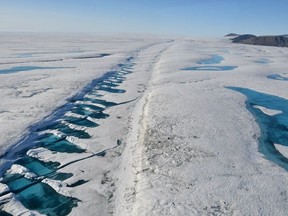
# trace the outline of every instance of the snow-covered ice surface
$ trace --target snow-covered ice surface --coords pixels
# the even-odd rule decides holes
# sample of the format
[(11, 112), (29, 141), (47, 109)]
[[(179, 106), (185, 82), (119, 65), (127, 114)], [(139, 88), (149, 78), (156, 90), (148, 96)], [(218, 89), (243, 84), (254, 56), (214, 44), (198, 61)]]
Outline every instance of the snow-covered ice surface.
[(48, 214), (53, 215), (224, 215), (284, 215), (288, 212), (287, 183), (288, 158), (287, 83), (283, 81), (287, 72), (288, 49), (280, 48), (232, 44), (227, 40), (209, 40), (128, 35), (85, 35), (1, 34), (0, 73), (1, 102), (0, 107), (0, 131), (1, 169), (0, 214), (4, 212), (14, 215)]
[[(227, 87), (240, 87), (277, 96), (288, 100), (287, 83), (266, 78), (269, 73), (284, 73), (287, 69), (288, 49), (236, 45), (217, 41), (197, 41), (187, 40), (173, 42), (166, 51), (161, 54), (153, 68), (153, 75), (145, 93), (137, 107), (138, 111), (134, 116), (134, 129), (124, 151), (119, 172), (120, 176), (116, 199), (116, 215), (285, 215), (287, 211), (287, 173), (284, 166), (278, 166), (269, 160), (272, 152), (260, 153), (261, 145), (267, 145), (254, 116), (246, 109), (245, 96)], [(189, 70), (189, 67), (199, 67), (199, 61), (204, 58), (209, 59), (211, 54), (216, 54), (225, 58), (220, 64), (216, 62), (215, 66), (233, 65), (238, 67), (229, 71)], [(287, 141), (287, 112), (274, 107), (261, 104), (268, 116), (282, 115), (282, 123), (285, 127), (278, 127)], [(267, 64), (254, 64), (258, 58), (266, 58), (270, 60)], [(262, 132), (271, 130), (269, 123)]]

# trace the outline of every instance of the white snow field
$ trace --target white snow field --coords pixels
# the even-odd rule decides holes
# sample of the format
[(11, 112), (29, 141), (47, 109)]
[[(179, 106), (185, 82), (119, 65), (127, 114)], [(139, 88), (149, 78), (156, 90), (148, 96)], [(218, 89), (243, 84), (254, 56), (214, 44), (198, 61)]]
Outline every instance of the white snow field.
[(227, 39), (201, 39), (145, 36), (141, 35), (45, 34), (24, 34), (1, 33), (0, 56), (0, 136), (0, 215), (149, 215), (287, 215), (288, 209), (287, 183), (288, 179), (288, 94), (287, 67), (288, 49), (282, 48), (233, 44)]

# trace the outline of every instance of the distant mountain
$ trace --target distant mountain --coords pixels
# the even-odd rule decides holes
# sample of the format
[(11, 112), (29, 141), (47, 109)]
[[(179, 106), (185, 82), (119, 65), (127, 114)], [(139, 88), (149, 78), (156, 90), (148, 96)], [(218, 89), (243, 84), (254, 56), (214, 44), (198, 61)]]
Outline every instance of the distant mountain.
[(240, 35), (235, 33), (231, 33), (224, 36), (227, 37), (236, 37)]
[(255, 35), (249, 34), (244, 34), (242, 35), (241, 35), (237, 37), (232, 40), (233, 43), (241, 43), (249, 39), (257, 37)]
[(247, 34), (243, 35), (241, 35), (237, 37), (232, 40), (233, 43), (238, 43), (256, 45), (272, 46), (283, 47), (288, 47), (288, 38), (285, 34), (285, 36), (281, 35), (271, 36), (258, 36)]

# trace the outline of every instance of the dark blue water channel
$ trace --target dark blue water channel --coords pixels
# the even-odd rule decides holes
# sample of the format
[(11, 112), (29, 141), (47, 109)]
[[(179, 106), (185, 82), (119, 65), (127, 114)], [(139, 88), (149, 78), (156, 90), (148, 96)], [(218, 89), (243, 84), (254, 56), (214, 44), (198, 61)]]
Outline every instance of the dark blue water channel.
[(220, 64), (224, 59), (222, 56), (218, 55), (212, 55), (211, 57), (207, 59), (203, 59), (197, 62), (197, 64), (206, 65), (204, 66), (200, 66), (188, 67), (181, 70), (184, 70), (201, 71), (224, 71), (233, 70), (238, 67), (236, 66), (224, 66), (212, 65), (215, 64)]
[[(249, 89), (237, 87), (226, 87), (229, 89), (239, 92), (243, 94), (247, 97), (246, 104), (247, 109), (252, 113), (259, 125), (261, 130), (261, 133), (259, 149), (267, 158), (280, 166), (288, 170), (288, 159), (278, 151), (275, 147), (274, 143), (288, 147), (288, 100), (277, 96), (272, 95), (259, 92)], [(257, 106), (263, 107), (267, 109), (274, 110), (278, 110), (277, 114), (273, 115), (269, 115), (260, 110)]]
[[(40, 147), (48, 149), (53, 152), (72, 153), (76, 153), (80, 154), (87, 151), (70, 141), (69, 137), (76, 137), (80, 139), (89, 139), (91, 136), (86, 129), (100, 126), (97, 122), (98, 119), (104, 119), (110, 116), (104, 112), (109, 107), (120, 105), (117, 103), (108, 101), (101, 99), (104, 93), (114, 94), (125, 93), (125, 91), (117, 87), (126, 80), (126, 75), (130, 74), (134, 65), (134, 58), (128, 58), (125, 64), (118, 65), (117, 70), (106, 73), (103, 77), (94, 80), (80, 92), (68, 101), (64, 106), (57, 110), (54, 114), (35, 126), (31, 127), (29, 136), (13, 147), (7, 150), (0, 158), (6, 162), (1, 169), (1, 173), (2, 178), (1, 183), (5, 184), (9, 187), (10, 191), (0, 194), (2, 196), (10, 192), (14, 193), (18, 200), (28, 209), (37, 211), (43, 214), (59, 216), (69, 214), (74, 206), (75, 208), (80, 200), (74, 198), (65, 196), (58, 193), (51, 187), (47, 184), (41, 181), (45, 179), (50, 179), (63, 181), (73, 176), (73, 173), (64, 173), (59, 170), (64, 167), (73, 163), (73, 161), (61, 166), (59, 162), (45, 162), (27, 155), (27, 151), (31, 149)], [(26, 168), (36, 175), (33, 177), (28, 177), (23, 174), (13, 174), (6, 172), (13, 164), (17, 164)], [(68, 186), (75, 187), (87, 183), (87, 181), (81, 180), (76, 183)], [(105, 152), (95, 155), (100, 157), (105, 155)]]
[(48, 67), (32, 66), (20, 66), (18, 67), (13, 67), (8, 69), (4, 69), (0, 70), (0, 74), (8, 74), (20, 72), (35, 70), (52, 69), (57, 69), (72, 68), (70, 67)]

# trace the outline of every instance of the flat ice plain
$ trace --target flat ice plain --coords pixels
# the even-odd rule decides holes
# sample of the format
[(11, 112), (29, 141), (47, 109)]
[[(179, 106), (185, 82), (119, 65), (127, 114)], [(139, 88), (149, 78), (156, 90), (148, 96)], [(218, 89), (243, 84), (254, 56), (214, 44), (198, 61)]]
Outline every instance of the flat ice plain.
[(167, 215), (286, 215), (288, 211), (287, 175), (288, 165), (288, 93), (287, 68), (288, 48), (282, 48), (233, 44), (226, 39), (210, 39), (159, 37), (135, 35), (41, 34), (24, 34), (1, 33), (0, 56), (0, 136), (0, 215)]

